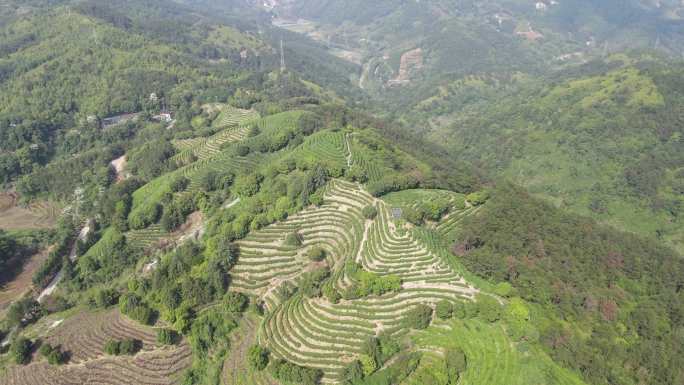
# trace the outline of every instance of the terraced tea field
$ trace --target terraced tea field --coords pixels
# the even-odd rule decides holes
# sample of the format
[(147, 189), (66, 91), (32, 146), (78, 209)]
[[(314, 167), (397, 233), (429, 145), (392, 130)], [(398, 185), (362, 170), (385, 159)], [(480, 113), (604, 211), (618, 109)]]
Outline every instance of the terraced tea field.
[[(247, 126), (233, 126), (209, 138), (196, 138), (181, 142), (180, 146), (185, 146), (177, 157), (189, 157), (194, 154), (198, 159), (172, 172), (155, 179), (136, 191), (133, 195), (133, 211), (146, 209), (144, 206), (158, 203), (167, 191), (170, 184), (176, 177), (185, 176), (191, 181), (188, 191), (193, 192), (197, 191), (202, 176), (208, 172), (213, 171), (225, 172), (230, 170), (241, 171), (250, 171), (259, 163), (267, 162), (269, 154), (252, 153), (245, 157), (235, 156), (232, 151), (220, 149), (223, 144), (244, 141), (248, 130)], [(267, 134), (276, 133), (281, 130), (292, 130), (301, 114), (298, 110), (269, 116), (265, 118), (256, 120), (262, 131)]]
[(221, 146), (226, 143), (239, 141), (245, 138), (249, 130), (250, 124), (257, 121), (260, 117), (257, 111), (239, 109), (226, 105), (208, 105), (204, 107), (206, 111), (220, 110), (221, 112), (212, 123), (213, 128), (222, 130), (215, 134), (209, 137), (201, 137), (177, 140), (173, 141), (174, 146), (178, 149), (179, 153), (174, 158), (181, 164), (187, 164), (191, 163), (193, 159), (206, 160), (220, 152)]
[(468, 358), (467, 368), (459, 380), (459, 384), (496, 385), (506, 384), (511, 385), (545, 384), (566, 385), (584, 385), (577, 375), (557, 365), (544, 353), (529, 345), (521, 345), (510, 340), (501, 324), (490, 324), (475, 319), (471, 320), (457, 320), (450, 322), (440, 322), (419, 333), (413, 338), (421, 351), (425, 352), (416, 375), (410, 378), (401, 385), (425, 385), (425, 378), (434, 373), (444, 373), (444, 362), (442, 358), (446, 348), (461, 348)]
[(340, 131), (335, 132), (329, 131), (322, 131), (307, 138), (305, 142), (298, 150), (297, 157), (311, 160), (313, 162), (322, 162), (337, 166), (341, 169), (347, 166), (346, 154), (347, 156), (347, 150), (344, 133)]
[[(399, 231), (390, 217), (389, 205), (366, 193), (360, 185), (334, 179), (326, 191), (323, 206), (308, 209), (281, 222), (252, 233), (240, 243), (240, 259), (232, 271), (233, 288), (258, 296), (265, 302), (268, 312), (260, 328), (258, 336), (260, 342), (268, 346), (273, 354), (297, 364), (324, 370), (323, 383), (339, 383), (345, 365), (360, 355), (363, 340), (382, 332), (398, 335), (405, 332), (402, 322), (405, 314), (417, 304), (434, 304), (443, 299), (451, 301), (471, 301), (478, 292), (409, 231)], [(311, 247), (323, 247), (327, 252), (327, 263), (331, 268), (335, 287), (341, 291), (353, 284), (354, 278), (346, 275), (343, 266), (346, 261), (356, 261), (367, 271), (383, 276), (392, 274), (401, 277), (402, 287), (400, 291), (380, 296), (372, 296), (332, 303), (325, 299), (315, 299), (297, 295), (283, 302), (276, 293), (282, 283), (296, 281), (302, 273), (316, 267), (305, 255)], [(302, 247), (287, 246), (284, 237), (296, 230), (303, 238)], [(366, 220), (362, 214), (363, 207), (374, 205), (378, 210), (378, 216), (373, 220)]]
[(161, 241), (167, 234), (162, 228), (160, 224), (154, 224), (145, 229), (137, 230), (132, 230), (126, 233), (127, 244), (136, 249), (147, 250)]
[(238, 109), (231, 106), (226, 105), (222, 107), (220, 114), (212, 123), (212, 126), (220, 128), (224, 127), (237, 126), (253, 121), (259, 118), (259, 113), (253, 110)]
[(39, 201), (33, 202), (24, 207), (18, 204), (18, 197), (14, 194), (0, 193), (0, 229), (11, 230), (44, 229), (53, 227), (62, 210), (57, 204), (45, 201)]
[(204, 137), (178, 140), (173, 142), (174, 146), (180, 151), (175, 157), (182, 164), (187, 164), (192, 155), (199, 160), (207, 160), (212, 156), (218, 154), (222, 145), (226, 143), (239, 141), (245, 138), (249, 130), (249, 126), (244, 125), (233, 126), (222, 131), (212, 136), (205, 138)]
[[(184, 341), (177, 346), (161, 346), (156, 341), (156, 331), (152, 328), (143, 326), (119, 314), (116, 309), (94, 313), (84, 312), (58, 323), (44, 341), (54, 345), (62, 345), (62, 350), (70, 354), (70, 362), (61, 366), (50, 366), (36, 354), (32, 363), (26, 366), (11, 366), (0, 378), (0, 384), (5, 385), (66, 384), (105, 384), (118, 385), (141, 384), (157, 384), (162, 385), (178, 383), (181, 373), (190, 366), (192, 352), (188, 344)], [(103, 351), (104, 344), (111, 339), (132, 339), (143, 341), (142, 350), (132, 357), (105, 355)]]

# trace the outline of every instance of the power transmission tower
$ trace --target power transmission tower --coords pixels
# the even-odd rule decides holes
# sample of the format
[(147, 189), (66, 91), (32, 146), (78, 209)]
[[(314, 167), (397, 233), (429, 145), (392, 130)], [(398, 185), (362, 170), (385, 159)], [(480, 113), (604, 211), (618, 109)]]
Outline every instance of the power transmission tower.
[(286, 69), (285, 59), (284, 50), (283, 40), (281, 37), (280, 46), (280, 52), (281, 56), (280, 63), (280, 69), (281, 73), (284, 73)]

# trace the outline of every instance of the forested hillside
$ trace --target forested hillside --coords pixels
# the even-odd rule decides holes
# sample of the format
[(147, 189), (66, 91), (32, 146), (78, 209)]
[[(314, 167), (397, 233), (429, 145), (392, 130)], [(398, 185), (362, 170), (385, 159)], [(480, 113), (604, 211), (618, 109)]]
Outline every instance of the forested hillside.
[(516, 187), (503, 185), (495, 189), (490, 200), (480, 215), (466, 218), (454, 250), (469, 270), (493, 281), (509, 283), (516, 294), (535, 305), (533, 313), (540, 332), (539, 339), (547, 352), (558, 362), (581, 372), (588, 383), (647, 384), (673, 384), (682, 381), (682, 337), (680, 332), (683, 309), (681, 305), (684, 261), (677, 253), (655, 242), (604, 227), (589, 219), (566, 214), (547, 204), (543, 204)]
[[(162, 1), (128, 2), (123, 0), (115, 3), (80, 2), (75, 5), (30, 12), (5, 26), (0, 51), (4, 54), (0, 64), (1, 95), (0, 122), (0, 182), (7, 183), (17, 180), (20, 175), (42, 172), (40, 167), (53, 159), (66, 158), (78, 153), (90, 163), (98, 154), (88, 155), (87, 151), (106, 144), (114, 155), (135, 135), (131, 130), (118, 127), (102, 132), (98, 128), (105, 117), (143, 111), (150, 114), (166, 109), (173, 110), (179, 129), (190, 129), (190, 120), (202, 103), (225, 100), (239, 88), (248, 89), (264, 81), (263, 74), (278, 66), (278, 57), (267, 36), (259, 36), (256, 21), (247, 17), (234, 24), (235, 14), (230, 18), (205, 14)], [(337, 61), (310, 54), (290, 63), (293, 70), (301, 69), (304, 62), (317, 69), (310, 72), (312, 79), (337, 84), (345, 83), (345, 75), (330, 75)], [(25, 180), (24, 194), (31, 196), (47, 189)], [(72, 158), (63, 162), (84, 163)], [(55, 195), (64, 196), (64, 191), (57, 190)], [(106, 166), (106, 160), (96, 162)]]
[[(445, 87), (444, 94), (418, 104), (415, 114), (426, 119), (452, 119), (453, 123), (436, 129), (430, 135), (437, 141), (448, 143), (455, 156), (509, 179), (548, 199), (558, 207), (566, 208), (614, 226), (658, 239), (683, 250), (683, 205), (682, 172), (684, 148), (684, 117), (682, 93), (683, 66), (679, 63), (636, 55), (611, 57), (558, 75), (552, 80), (497, 80), (486, 76), (476, 77)], [(506, 92), (497, 93), (492, 90), (508, 88)]]
[[(328, 46), (331, 53), (356, 60), (365, 65), (358, 84), (381, 100), (389, 101), (384, 109), (404, 108), (405, 104), (423, 98), (441, 82), (475, 74), (483, 73), (505, 75), (520, 73), (535, 75), (570, 64), (586, 62), (594, 55), (632, 49), (655, 49), (679, 57), (684, 48), (681, 43), (684, 30), (683, 7), (676, 2), (618, 1), (543, 1), (536, 2), (524, 0), (474, 1), (436, 0), (422, 1), (383, 1), (370, 3), (358, 1), (296, 1), (277, 1), (272, 11), (286, 28), (305, 33)], [(402, 65), (402, 56), (416, 49), (421, 49), (422, 60), (406, 67)]]

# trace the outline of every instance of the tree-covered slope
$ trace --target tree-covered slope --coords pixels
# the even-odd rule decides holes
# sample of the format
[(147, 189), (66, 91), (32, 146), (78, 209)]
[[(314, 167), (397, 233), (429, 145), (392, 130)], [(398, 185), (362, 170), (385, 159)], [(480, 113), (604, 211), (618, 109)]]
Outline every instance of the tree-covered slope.
[(408, 103), (422, 99), (443, 81), (481, 73), (510, 74), (519, 72), (534, 75), (571, 64), (584, 62), (597, 55), (628, 49), (656, 49), (678, 58), (684, 48), (681, 43), (684, 30), (681, 5), (675, 2), (605, 1), (598, 4), (592, 1), (537, 2), (517, 0), (483, 1), (455, 1), (451, 0), (362, 2), (354, 1), (298, 1), (278, 1), (272, 11), (278, 17), (277, 22), (293, 30), (307, 34), (327, 45), (332, 52), (364, 64), (358, 84), (380, 100), (388, 101), (383, 110), (402, 109)]
[[(15, 182), (19, 176), (30, 173), (55, 158), (63, 158), (92, 149), (103, 142), (99, 122), (112, 115), (138, 112), (155, 113), (162, 109), (172, 110), (179, 129), (190, 129), (190, 119), (202, 103), (227, 100), (240, 87), (246, 92), (265, 80), (263, 75), (278, 67), (279, 56), (274, 48), (278, 34), (268, 26), (260, 27), (260, 15), (246, 6), (230, 13), (197, 5), (193, 7), (154, 0), (140, 2), (122, 0), (108, 3), (59, 1), (50, 6), (39, 2), (26, 5), (8, 4), (19, 12), (2, 27), (0, 49), (0, 148), (0, 181), (4, 184)], [(314, 46), (306, 47), (306, 40), (294, 39), (297, 43), (288, 47), (288, 68), (306, 73), (307, 78), (344, 92), (349, 89), (344, 64)], [(104, 134), (109, 145), (132, 136), (133, 132), (119, 132), (115, 129)], [(279, 97), (288, 97), (282, 86)], [(311, 84), (310, 97), (318, 91)], [(327, 97), (336, 93), (330, 90)]]
[(454, 123), (433, 132), (433, 139), (448, 143), (455, 157), (470, 161), (483, 168), (505, 177), (554, 202), (557, 206), (569, 209), (623, 229), (660, 239), (682, 250), (682, 169), (684, 152), (682, 110), (682, 67), (679, 63), (652, 59), (635, 60), (625, 56), (611, 58), (559, 76), (554, 81), (503, 81), (510, 90), (499, 95), (491, 90), (505, 88), (485, 77), (457, 84), (416, 108), (416, 116), (450, 117)]
[[(250, 35), (229, 27), (206, 26), (198, 29), (204, 32), (205, 47), (197, 45), (197, 51), (189, 51), (183, 41), (172, 43), (163, 41), (174, 38), (160, 32), (156, 39), (129, 26), (116, 25), (129, 23), (124, 15), (118, 20), (104, 9), (95, 10), (82, 3), (78, 8), (59, 7), (48, 10), (37, 10), (17, 19), (3, 28), (0, 86), (2, 92), (0, 133), (2, 145), (2, 181), (8, 182), (57, 156), (70, 155), (92, 147), (88, 142), (98, 135), (95, 120), (122, 113), (157, 110), (163, 106), (176, 110), (182, 123), (190, 105), (182, 96), (190, 89), (201, 86), (207, 94), (223, 95), (229, 84), (224, 74), (231, 73), (236, 75), (248, 68), (252, 70), (259, 68), (258, 52), (268, 49), (266, 44)], [(212, 65), (210, 59), (226, 59)], [(154, 92), (158, 99), (149, 99)]]
[(454, 249), (469, 270), (495, 283), (506, 282), (512, 286), (515, 293), (534, 305), (531, 317), (539, 329), (542, 345), (555, 361), (580, 372), (589, 384), (674, 384), (682, 381), (684, 374), (682, 370), (682, 274), (684, 262), (676, 252), (654, 241), (604, 227), (589, 219), (565, 213), (532, 197), (518, 188), (506, 184), (495, 189), (487, 204), (478, 214), (466, 217)]

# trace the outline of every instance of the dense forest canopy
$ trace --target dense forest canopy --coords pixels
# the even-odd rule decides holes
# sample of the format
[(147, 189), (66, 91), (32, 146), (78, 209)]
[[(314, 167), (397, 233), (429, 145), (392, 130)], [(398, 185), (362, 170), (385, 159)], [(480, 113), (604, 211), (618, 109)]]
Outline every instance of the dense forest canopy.
[(582, 372), (590, 383), (676, 383), (682, 380), (682, 337), (680, 332), (684, 318), (682, 299), (684, 260), (672, 250), (664, 247), (655, 242), (605, 228), (588, 219), (566, 214), (555, 208), (537, 201), (518, 188), (506, 185), (497, 188), (482, 214), (468, 218), (458, 244), (454, 245), (470, 270), (496, 282), (509, 282), (521, 297), (539, 306), (540, 339), (553, 358)]

